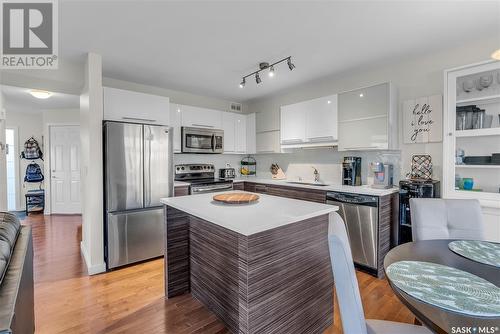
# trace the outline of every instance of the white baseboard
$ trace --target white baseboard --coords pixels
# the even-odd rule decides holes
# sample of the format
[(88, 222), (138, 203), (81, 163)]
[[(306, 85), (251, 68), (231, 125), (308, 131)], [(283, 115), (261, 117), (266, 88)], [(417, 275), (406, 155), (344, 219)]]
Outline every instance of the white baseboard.
[(82, 240), (80, 243), (81, 254), (82, 253), (87, 269), (88, 275), (93, 275), (105, 272), (106, 270), (106, 264), (103, 262), (99, 264), (93, 265), (90, 264), (88, 259), (89, 259), (88, 253), (84, 244)]

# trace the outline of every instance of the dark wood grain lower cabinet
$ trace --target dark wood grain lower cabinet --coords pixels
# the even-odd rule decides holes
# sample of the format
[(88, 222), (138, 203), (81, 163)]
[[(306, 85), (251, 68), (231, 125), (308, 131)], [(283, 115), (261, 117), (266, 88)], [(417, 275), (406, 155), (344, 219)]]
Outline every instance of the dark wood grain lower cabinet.
[(250, 182), (244, 182), (244, 190), (250, 192), (256, 192), (255, 185), (257, 184)]
[(244, 188), (245, 191), (260, 193), (267, 193), (267, 189), (268, 187), (267, 185), (250, 182), (243, 182), (245, 183)]
[(321, 190), (309, 189), (305, 190), (301, 188), (289, 187), (278, 186), (272, 185), (267, 185), (267, 194), (272, 195), (289, 198), (295, 199), (315, 202), (322, 203), (326, 203), (326, 192)]
[(174, 197), (183, 196), (189, 195), (189, 186), (185, 185), (187, 186), (178, 186), (174, 187)]
[(270, 333), (299, 333), (322, 334), (333, 322), (333, 282), (327, 237), (328, 231), (328, 214), (246, 236), (224, 228), (171, 207), (166, 207), (166, 252), (165, 261), (166, 297), (170, 298), (190, 292), (198, 300), (217, 315), (232, 333), (239, 334)]
[(244, 182), (234, 182), (233, 185), (233, 190), (236, 190), (241, 191), (245, 190), (245, 187)]
[(385, 278), (385, 273), (383, 263), (385, 257), (391, 248), (391, 235), (394, 225), (398, 225), (399, 201), (399, 197), (398, 193), (391, 194), (379, 197), (378, 227), (377, 271), (377, 278)]

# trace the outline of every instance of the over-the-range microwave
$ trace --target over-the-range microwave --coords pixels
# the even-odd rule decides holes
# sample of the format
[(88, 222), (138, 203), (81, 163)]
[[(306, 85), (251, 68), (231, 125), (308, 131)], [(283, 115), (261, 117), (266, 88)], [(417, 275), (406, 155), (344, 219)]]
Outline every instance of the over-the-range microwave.
[(182, 149), (182, 153), (223, 153), (223, 141), (224, 131), (219, 129), (204, 128), (198, 127), (181, 127)]

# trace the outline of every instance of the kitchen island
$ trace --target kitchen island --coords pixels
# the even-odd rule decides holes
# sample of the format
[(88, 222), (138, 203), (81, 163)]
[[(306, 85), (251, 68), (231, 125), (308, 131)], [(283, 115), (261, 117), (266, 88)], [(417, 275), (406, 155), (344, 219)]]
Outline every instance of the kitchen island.
[(218, 316), (232, 333), (321, 333), (333, 323), (333, 281), (327, 239), (330, 214), (338, 210), (336, 206), (260, 194), (260, 199), (255, 203), (240, 205), (221, 204), (212, 200), (214, 193), (161, 199), (165, 209), (166, 226), (165, 279), (166, 298), (170, 298), (186, 293), (190, 293)]

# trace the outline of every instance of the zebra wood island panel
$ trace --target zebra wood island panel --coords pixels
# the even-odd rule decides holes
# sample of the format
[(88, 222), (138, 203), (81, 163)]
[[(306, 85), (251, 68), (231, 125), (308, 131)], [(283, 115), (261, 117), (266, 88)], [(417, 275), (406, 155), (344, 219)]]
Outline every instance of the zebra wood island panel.
[(327, 239), (329, 214), (325, 214), (268, 230), (249, 235), (244, 235), (166, 205), (166, 254), (165, 259), (166, 295), (168, 299), (189, 292), (217, 315), (233, 333), (321, 333), (332, 324), (333, 306), (332, 294), (333, 284)]

